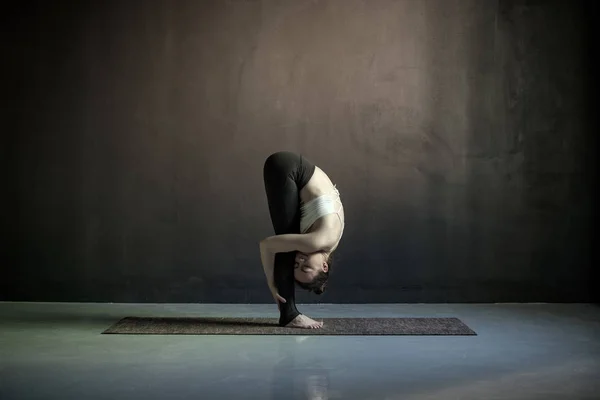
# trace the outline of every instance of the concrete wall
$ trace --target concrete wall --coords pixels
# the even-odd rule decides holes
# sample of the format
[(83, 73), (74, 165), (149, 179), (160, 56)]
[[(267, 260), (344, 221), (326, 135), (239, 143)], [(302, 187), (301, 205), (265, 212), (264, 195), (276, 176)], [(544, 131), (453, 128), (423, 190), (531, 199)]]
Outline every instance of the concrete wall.
[(587, 301), (592, 297), (591, 238), (591, 125), (585, 8), (577, 1), (456, 0), (216, 1), (106, 1), (67, 6), (40, 2), (14, 11), (8, 25), (8, 116), (4, 166), (10, 195), (5, 198), (8, 227), (0, 300), (146, 302), (272, 302), (261, 269), (257, 242), (272, 232), (262, 184), (262, 162), (271, 152), (284, 149), (301, 152), (329, 173), (341, 191), (346, 209), (347, 226), (328, 293), (320, 297), (299, 293), (301, 302)]

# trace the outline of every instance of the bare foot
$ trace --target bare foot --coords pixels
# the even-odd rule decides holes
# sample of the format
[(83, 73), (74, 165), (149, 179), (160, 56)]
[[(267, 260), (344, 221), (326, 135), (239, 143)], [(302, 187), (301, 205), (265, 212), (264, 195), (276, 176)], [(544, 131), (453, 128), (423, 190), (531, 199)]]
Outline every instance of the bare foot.
[(318, 329), (323, 326), (323, 322), (318, 322), (302, 314), (300, 314), (289, 323), (285, 326), (288, 327), (299, 328), (314, 329)]

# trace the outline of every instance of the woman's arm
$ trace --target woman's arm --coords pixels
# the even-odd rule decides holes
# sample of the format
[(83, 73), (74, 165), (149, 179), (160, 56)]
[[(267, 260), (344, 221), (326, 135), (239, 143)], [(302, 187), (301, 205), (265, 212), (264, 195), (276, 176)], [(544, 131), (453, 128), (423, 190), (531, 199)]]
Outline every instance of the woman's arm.
[(323, 250), (326, 244), (325, 238), (321, 235), (314, 233), (309, 233), (307, 234), (284, 234), (267, 237), (260, 242), (261, 254), (264, 248), (264, 250), (274, 254), (295, 251), (299, 251), (308, 254)]
[(286, 234), (271, 236), (264, 239), (260, 242), (260, 251), (263, 268), (268, 280), (270, 286), (273, 282), (273, 274), (275, 255), (277, 253), (285, 253), (295, 251), (299, 251), (307, 253), (311, 253), (320, 250), (319, 246), (321, 241), (318, 235), (312, 233), (308, 234)]
[(321, 250), (323, 241), (322, 236), (312, 233), (307, 234), (286, 234), (271, 236), (264, 239), (260, 242), (260, 250), (262, 266), (270, 289), (276, 301), (279, 300), (285, 303), (285, 300), (279, 296), (274, 280), (274, 262), (276, 253), (285, 253), (295, 251), (300, 251), (306, 253), (312, 253)]
[(267, 280), (268, 286), (276, 303), (279, 307), (278, 301), (285, 303), (286, 301), (283, 297), (279, 295), (277, 287), (274, 280), (274, 267), (275, 253), (272, 253), (267, 250), (261, 245), (260, 248), (262, 266)]
[(263, 246), (261, 241), (260, 249), (261, 261), (265, 275), (267, 279), (268, 284), (270, 288), (275, 287), (274, 280), (273, 271), (274, 273), (274, 267), (275, 253), (272, 253)]

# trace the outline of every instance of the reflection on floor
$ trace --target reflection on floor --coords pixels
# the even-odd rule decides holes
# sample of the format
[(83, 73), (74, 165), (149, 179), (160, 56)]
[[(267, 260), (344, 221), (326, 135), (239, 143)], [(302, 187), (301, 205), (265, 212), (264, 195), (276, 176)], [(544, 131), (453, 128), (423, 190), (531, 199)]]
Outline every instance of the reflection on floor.
[(308, 399), (600, 399), (600, 307), (585, 304), (425, 305), (305, 305), (300, 309), (311, 317), (344, 317), (445, 316), (458, 317), (477, 332), (477, 336), (452, 337), (400, 336), (395, 337), (283, 336), (157, 336), (100, 335), (102, 331), (123, 316), (275, 316), (274, 305), (161, 305), (54, 303), (0, 303), (0, 399)]

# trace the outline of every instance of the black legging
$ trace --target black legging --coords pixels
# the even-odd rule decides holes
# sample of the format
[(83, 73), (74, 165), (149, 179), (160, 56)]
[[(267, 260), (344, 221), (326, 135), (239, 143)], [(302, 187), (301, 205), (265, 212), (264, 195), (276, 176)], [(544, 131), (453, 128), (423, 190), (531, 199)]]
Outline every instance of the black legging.
[[(282, 151), (272, 154), (266, 159), (263, 170), (264, 181), (270, 215), (276, 235), (294, 233), (300, 233), (300, 191), (308, 183), (314, 172), (316, 166), (302, 156), (291, 152)], [(284, 253), (276, 253), (274, 264), (274, 282), (280, 295), (285, 299), (286, 303), (279, 302), (280, 310), (279, 325), (284, 326), (300, 314), (295, 305), (294, 267), (296, 251)]]

